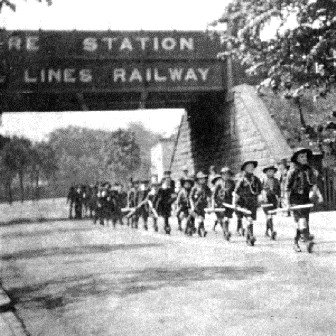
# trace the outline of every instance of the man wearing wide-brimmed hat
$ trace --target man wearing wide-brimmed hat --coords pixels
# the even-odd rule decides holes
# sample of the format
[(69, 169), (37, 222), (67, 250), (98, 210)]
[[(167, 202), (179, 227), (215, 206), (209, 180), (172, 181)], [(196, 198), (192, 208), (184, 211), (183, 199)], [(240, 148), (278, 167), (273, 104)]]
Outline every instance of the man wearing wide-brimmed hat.
[(171, 171), (168, 170), (164, 172), (164, 177), (162, 181), (161, 185), (158, 191), (158, 197), (157, 206), (158, 214), (164, 218), (164, 229), (167, 235), (171, 233), (171, 227), (169, 221), (171, 214), (172, 209), (172, 205), (175, 201), (177, 196), (175, 192), (175, 182), (171, 178)]
[[(289, 159), (283, 158), (278, 162), (279, 178), (280, 185), (281, 189), (281, 197), (280, 204), (282, 208), (284, 208), (288, 207), (287, 199), (286, 194), (286, 189), (288, 173), (290, 166)], [(287, 215), (290, 216), (290, 212), (288, 211)]]
[[(213, 182), (215, 186), (212, 196), (212, 204), (213, 208), (223, 208), (223, 203), (232, 204), (233, 200), (233, 193), (235, 189), (235, 184), (232, 178), (233, 173), (229, 167), (223, 167), (218, 178), (213, 178)], [(216, 213), (217, 217), (217, 221), (221, 224), (222, 228), (223, 228), (224, 238), (229, 241), (231, 236), (229, 229), (229, 221), (232, 217), (234, 211), (229, 208), (225, 208), (225, 211)], [(217, 224), (215, 222), (214, 231)]]
[(255, 168), (258, 166), (258, 162), (253, 160), (249, 160), (244, 162), (241, 167), (241, 171), (244, 171), (243, 176), (237, 183), (234, 194), (234, 204), (251, 211), (251, 215), (246, 216), (248, 221), (247, 231), (246, 236), (246, 241), (249, 246), (253, 246), (256, 240), (253, 231), (253, 222), (256, 218), (258, 205), (258, 197), (260, 194), (262, 189), (262, 185), (260, 180), (254, 173)]
[(147, 197), (150, 191), (149, 186), (150, 181), (148, 180), (142, 180), (140, 184), (140, 186), (137, 193), (137, 206), (138, 208), (136, 212), (135, 225), (136, 228), (138, 228), (138, 224), (140, 217), (142, 220), (144, 229), (148, 231), (148, 226), (149, 208), (147, 202), (146, 204)]
[[(311, 190), (317, 189), (316, 181), (316, 177), (312, 168), (310, 167), (309, 162), (312, 157), (312, 150), (305, 148), (298, 148), (291, 157), (291, 162), (295, 164), (295, 168), (289, 171), (286, 190), (289, 202), (289, 206), (299, 205), (303, 205), (311, 203), (309, 196)], [(309, 231), (309, 217), (310, 209), (308, 208), (293, 211), (294, 220), (297, 226), (296, 234), (294, 240), (294, 250), (301, 253), (301, 249), (299, 243), (300, 238), (302, 238), (306, 244), (307, 250), (310, 253), (314, 244), (313, 237)]]
[[(134, 178), (130, 178), (127, 187), (127, 203), (126, 207), (129, 208), (134, 208), (136, 205), (136, 195), (137, 189), (136, 182), (138, 182), (132, 179)], [(135, 216), (130, 216), (132, 217), (127, 217), (127, 225), (133, 227), (135, 226)]]
[(182, 230), (182, 222), (183, 220), (188, 218), (189, 214), (190, 206), (190, 199), (189, 201), (190, 192), (194, 182), (192, 178), (188, 177), (186, 177), (180, 180), (181, 184), (181, 188), (178, 193), (177, 198), (177, 212), (176, 214), (178, 222), (178, 228), (181, 232)]
[(281, 194), (280, 183), (278, 179), (274, 176), (278, 169), (273, 165), (271, 165), (264, 168), (263, 173), (267, 176), (263, 181), (263, 199), (266, 204), (270, 204), (266, 208), (264, 205), (263, 209), (266, 216), (266, 227), (265, 236), (269, 237), (273, 240), (277, 239), (276, 238), (276, 232), (274, 229), (273, 216), (269, 214), (269, 211), (276, 209), (280, 204), (280, 198)]
[(207, 230), (206, 232), (204, 224), (205, 216), (205, 209), (208, 205), (211, 195), (211, 189), (207, 186), (206, 181), (207, 175), (200, 171), (196, 176), (196, 183), (192, 189), (190, 193), (190, 198), (191, 212), (195, 214), (195, 219), (198, 223), (198, 235), (201, 237), (205, 237), (207, 234)]
[(160, 185), (157, 179), (152, 179), (151, 183), (150, 184), (149, 192), (147, 196), (148, 204), (149, 216), (152, 217), (153, 221), (153, 227), (155, 232), (159, 231), (158, 230), (158, 226), (157, 222), (158, 220), (157, 207), (158, 196), (158, 192)]
[(212, 182), (218, 174), (216, 172), (216, 167), (213, 165), (212, 164), (209, 168), (208, 181), (208, 187), (209, 187), (211, 191), (213, 191), (214, 185)]

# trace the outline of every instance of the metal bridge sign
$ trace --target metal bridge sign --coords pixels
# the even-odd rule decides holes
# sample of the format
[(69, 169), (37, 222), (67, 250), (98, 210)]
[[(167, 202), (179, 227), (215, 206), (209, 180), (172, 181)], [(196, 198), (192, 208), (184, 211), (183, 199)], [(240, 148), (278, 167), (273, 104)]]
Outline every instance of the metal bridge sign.
[(0, 35), (2, 67), (0, 77), (4, 79), (0, 85), (8, 92), (58, 92), (62, 91), (89, 92), (155, 91), (197, 91), (224, 90), (225, 84), (223, 63), (217, 60), (216, 56), (220, 50), (220, 43), (217, 35), (210, 36), (202, 32), (174, 31), (130, 31), (118, 32), (107, 31), (101, 32), (79, 31), (1, 31)]

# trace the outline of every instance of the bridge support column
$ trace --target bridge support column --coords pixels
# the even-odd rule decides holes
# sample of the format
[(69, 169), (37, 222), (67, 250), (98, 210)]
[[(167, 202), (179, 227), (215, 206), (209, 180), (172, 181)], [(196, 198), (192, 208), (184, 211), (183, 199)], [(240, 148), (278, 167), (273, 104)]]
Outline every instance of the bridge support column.
[(238, 172), (241, 164), (244, 160), (255, 159), (260, 163), (257, 172), (261, 173), (261, 169), (269, 163), (273, 163), (282, 158), (290, 156), (292, 152), (284, 137), (260, 98), (256, 94), (254, 88), (247, 85), (242, 85), (234, 88), (234, 94), (230, 100), (221, 95), (203, 96), (196, 102), (186, 107), (187, 112), (182, 120), (179, 137), (171, 167), (175, 178), (179, 175), (183, 165), (188, 164), (194, 173), (202, 169), (206, 173), (211, 165), (215, 165), (218, 169), (225, 165)]

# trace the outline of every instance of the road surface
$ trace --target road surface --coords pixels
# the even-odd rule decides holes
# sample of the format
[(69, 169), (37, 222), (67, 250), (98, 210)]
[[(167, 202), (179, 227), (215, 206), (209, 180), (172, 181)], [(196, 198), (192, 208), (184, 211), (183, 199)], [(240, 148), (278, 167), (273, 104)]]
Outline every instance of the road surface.
[[(218, 233), (210, 232), (206, 238), (188, 237), (177, 231), (175, 221), (171, 237), (163, 234), (162, 223), (159, 234), (151, 229), (147, 232), (142, 229), (135, 230), (124, 225), (116, 228), (94, 225), (88, 220), (77, 221), (53, 220), (42, 222), (14, 222), (0, 225), (2, 270), (1, 275), (2, 284), (14, 303), (18, 314), (30, 335), (62, 336), (77, 335), (122, 335), (179, 335), (183, 336), (200, 335), (305, 335), (336, 335), (336, 221), (330, 223), (330, 218), (315, 214), (311, 224), (317, 243), (313, 254), (294, 252), (292, 247), (293, 227), (287, 219), (282, 218), (277, 222), (278, 240), (274, 242), (263, 237), (264, 224), (258, 223), (255, 228), (257, 238), (256, 247), (248, 247), (242, 237), (233, 236), (231, 242), (225, 242), (218, 228)], [(206, 224), (210, 230), (212, 223), (210, 219)]]

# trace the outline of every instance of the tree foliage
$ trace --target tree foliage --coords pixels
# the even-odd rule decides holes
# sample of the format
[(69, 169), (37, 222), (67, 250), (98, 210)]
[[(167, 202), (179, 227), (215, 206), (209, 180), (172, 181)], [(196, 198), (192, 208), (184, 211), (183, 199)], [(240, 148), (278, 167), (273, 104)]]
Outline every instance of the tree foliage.
[(140, 148), (141, 163), (140, 163), (139, 167), (135, 173), (135, 178), (145, 178), (145, 179), (149, 178), (151, 167), (151, 148), (158, 143), (161, 138), (161, 135), (153, 132), (149, 130), (140, 122), (130, 122), (127, 129), (134, 134), (136, 142), (139, 144)]
[[(3, 7), (7, 7), (13, 11), (15, 12), (16, 10), (16, 2), (18, 1), (10, 0), (0, 0), (0, 13)], [(51, 6), (52, 4), (52, 0), (37, 0), (37, 1), (42, 3), (43, 2), (47, 3), (48, 6)]]
[(56, 130), (51, 133), (49, 137), (49, 144), (56, 153), (56, 157), (59, 167), (58, 178), (65, 181), (80, 183), (94, 183), (98, 181), (107, 180), (111, 181), (115, 180), (124, 181), (133, 174), (133, 171), (139, 167), (141, 162), (140, 157), (140, 148), (135, 139), (134, 135), (131, 131), (122, 129), (112, 132), (70, 126), (66, 128)]
[[(336, 2), (332, 0), (233, 0), (226, 8), (223, 16), (212, 24), (216, 26), (221, 23), (226, 24), (226, 29), (223, 33), (222, 38), (225, 48), (225, 52), (221, 53), (220, 57), (231, 55), (248, 68), (247, 72), (251, 75), (256, 75), (269, 79), (270, 84), (275, 91), (283, 86), (287, 90), (291, 89), (293, 84), (298, 84), (307, 87), (311, 86), (316, 87), (320, 96), (325, 95), (335, 83), (336, 20)], [(266, 30), (271, 30), (276, 27), (273, 37), (263, 38)]]

